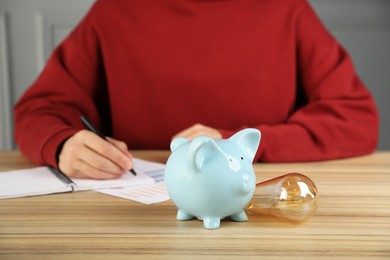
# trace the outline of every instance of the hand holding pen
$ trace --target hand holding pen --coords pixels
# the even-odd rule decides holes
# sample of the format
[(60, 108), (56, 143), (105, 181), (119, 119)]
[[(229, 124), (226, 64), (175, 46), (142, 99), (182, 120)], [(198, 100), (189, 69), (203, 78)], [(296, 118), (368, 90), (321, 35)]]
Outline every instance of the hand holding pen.
[(81, 130), (66, 140), (59, 155), (59, 167), (62, 172), (66, 173), (69, 177), (78, 178), (103, 179), (112, 179), (117, 178), (131, 170), (133, 166), (132, 161), (132, 157), (125, 143), (103, 135), (92, 125), (85, 116), (83, 121), (89, 122), (90, 125), (88, 128), (92, 130)]
[[(104, 140), (108, 142), (110, 141), (97, 129), (95, 127), (84, 114), (83, 116), (82, 114), (81, 119), (81, 120), (83, 124), (86, 128), (87, 129), (93, 132), (103, 139)], [(135, 177), (136, 173), (136, 172), (131, 167), (130, 171)], [(127, 146), (126, 149), (127, 151)]]

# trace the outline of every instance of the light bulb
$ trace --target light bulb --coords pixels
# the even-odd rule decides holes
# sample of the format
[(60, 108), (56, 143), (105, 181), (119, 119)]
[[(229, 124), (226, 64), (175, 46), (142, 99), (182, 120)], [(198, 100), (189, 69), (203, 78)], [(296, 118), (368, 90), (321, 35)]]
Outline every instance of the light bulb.
[(257, 184), (254, 196), (248, 205), (246, 209), (255, 214), (260, 214), (271, 215), (281, 220), (297, 223), (305, 221), (315, 214), (317, 206), (318, 191), (313, 181), (303, 174), (295, 173), (291, 173), (269, 180)]

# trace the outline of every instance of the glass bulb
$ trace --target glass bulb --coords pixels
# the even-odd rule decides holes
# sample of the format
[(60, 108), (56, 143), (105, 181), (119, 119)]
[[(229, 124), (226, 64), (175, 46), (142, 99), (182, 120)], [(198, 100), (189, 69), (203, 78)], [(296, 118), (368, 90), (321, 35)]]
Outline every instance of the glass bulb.
[(254, 196), (246, 209), (255, 214), (260, 214), (271, 215), (281, 220), (298, 223), (305, 221), (315, 214), (317, 206), (318, 191), (313, 181), (303, 174), (295, 173), (290, 173), (285, 175), (269, 180), (257, 184)]

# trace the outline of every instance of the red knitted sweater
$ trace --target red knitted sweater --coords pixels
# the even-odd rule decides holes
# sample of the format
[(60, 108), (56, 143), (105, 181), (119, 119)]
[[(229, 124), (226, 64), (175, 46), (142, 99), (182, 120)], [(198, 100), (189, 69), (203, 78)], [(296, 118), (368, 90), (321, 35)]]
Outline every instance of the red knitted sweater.
[(130, 149), (168, 149), (172, 135), (198, 122), (219, 129), (225, 138), (246, 126), (261, 129), (262, 139), (256, 160), (272, 162), (321, 160), (361, 155), (375, 151), (378, 139), (378, 114), (372, 97), (356, 74), (349, 56), (324, 27), (308, 3), (300, 0), (98, 0), (83, 20), (53, 53), (44, 70), (15, 106), (15, 138), (22, 152), (38, 164), (56, 164), (56, 150), (64, 140), (82, 128), (79, 115), (86, 114), (105, 134), (126, 142)]

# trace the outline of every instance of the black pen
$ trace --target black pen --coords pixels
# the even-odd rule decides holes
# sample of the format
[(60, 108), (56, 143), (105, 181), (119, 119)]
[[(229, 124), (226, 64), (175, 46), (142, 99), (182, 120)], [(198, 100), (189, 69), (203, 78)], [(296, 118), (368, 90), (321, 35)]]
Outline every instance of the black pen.
[[(106, 141), (109, 142), (105, 136), (96, 128), (94, 126), (85, 115), (82, 115), (81, 118), (81, 120), (84, 126), (89, 130), (93, 132)], [(130, 169), (130, 172), (135, 176), (137, 175), (134, 169)]]
[(74, 192), (76, 185), (68, 176), (63, 173), (58, 169), (54, 167), (50, 166), (49, 165), (49, 170), (59, 179), (64, 183), (69, 185)]

